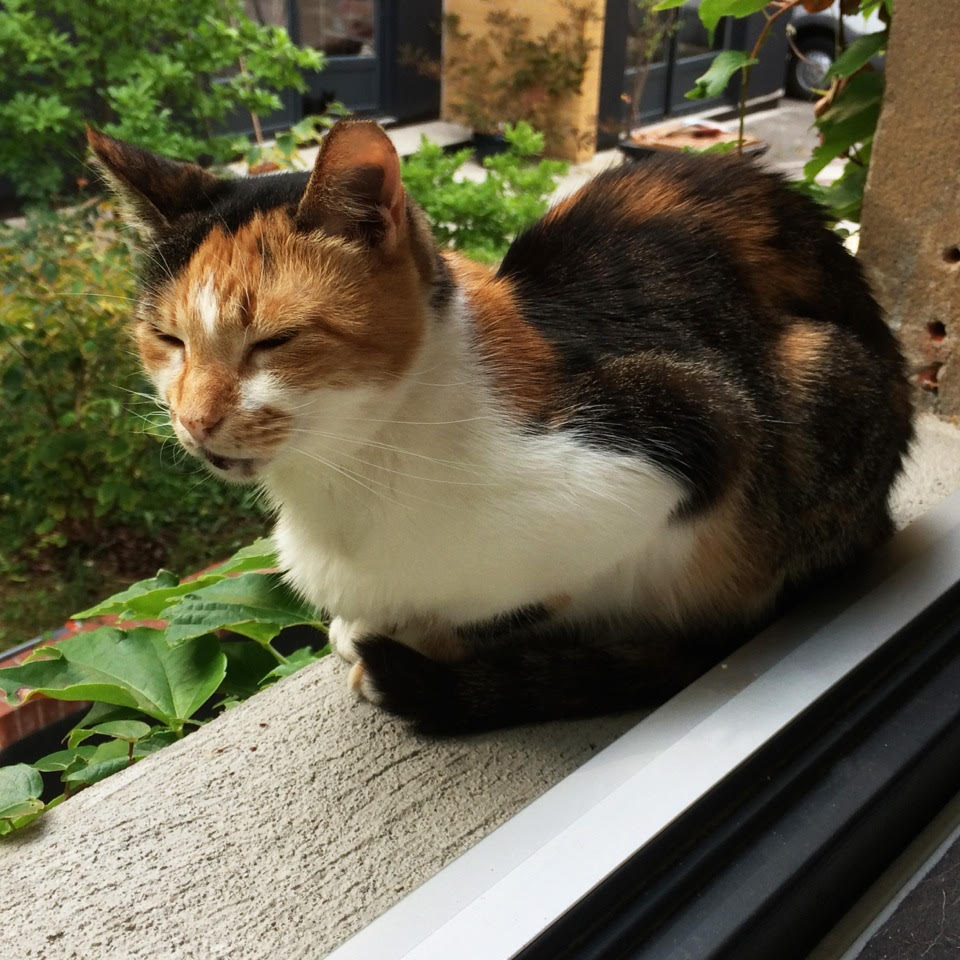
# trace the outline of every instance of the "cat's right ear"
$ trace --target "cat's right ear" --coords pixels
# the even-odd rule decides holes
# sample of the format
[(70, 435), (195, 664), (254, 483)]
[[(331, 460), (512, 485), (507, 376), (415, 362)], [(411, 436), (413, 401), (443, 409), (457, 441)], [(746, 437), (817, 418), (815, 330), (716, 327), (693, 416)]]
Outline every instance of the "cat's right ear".
[(392, 142), (382, 128), (372, 120), (339, 120), (324, 137), (315, 164), (296, 213), (297, 228), (306, 231), (317, 229), (363, 243), (388, 255), (394, 251), (405, 232), (406, 208), (398, 155)]
[(166, 229), (182, 214), (207, 208), (221, 180), (194, 164), (175, 161), (113, 138), (89, 126), (86, 130), (87, 141), (93, 153), (94, 162), (117, 197), (125, 220), (147, 238)]

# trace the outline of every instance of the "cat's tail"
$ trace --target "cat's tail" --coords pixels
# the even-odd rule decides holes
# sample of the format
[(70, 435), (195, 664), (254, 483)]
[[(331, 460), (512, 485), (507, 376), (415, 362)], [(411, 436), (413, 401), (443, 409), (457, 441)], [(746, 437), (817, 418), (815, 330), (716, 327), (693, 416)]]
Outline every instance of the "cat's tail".
[(505, 726), (568, 717), (594, 715), (664, 702), (720, 658), (717, 645), (710, 643), (711, 653), (677, 638), (649, 638), (643, 630), (624, 631), (609, 624), (582, 625), (543, 624), (504, 638), (503, 642), (459, 662), (437, 662), (404, 645), (384, 637), (367, 637), (356, 644), (363, 665), (357, 676), (364, 697), (407, 720), (421, 733), (444, 734), (476, 732)]

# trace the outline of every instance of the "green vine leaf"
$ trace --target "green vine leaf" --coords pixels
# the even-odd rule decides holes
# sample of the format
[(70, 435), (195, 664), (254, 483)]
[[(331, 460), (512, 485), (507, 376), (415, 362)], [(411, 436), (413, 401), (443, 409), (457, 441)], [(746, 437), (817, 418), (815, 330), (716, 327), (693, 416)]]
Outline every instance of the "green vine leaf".
[(225, 697), (245, 699), (256, 693), (269, 672), (278, 665), (276, 657), (262, 645), (250, 639), (239, 639), (235, 641), (222, 642), (222, 647), (227, 658), (227, 669), (225, 678), (217, 693)]
[(210, 573), (222, 576), (228, 574), (235, 574), (248, 572), (265, 571), (276, 568), (278, 563), (272, 542), (269, 538), (259, 538), (251, 544), (235, 552), (230, 559), (215, 567)]
[(60, 700), (92, 700), (136, 709), (176, 730), (203, 705), (224, 678), (226, 659), (216, 638), (208, 634), (173, 647), (167, 644), (161, 631), (149, 628), (139, 628), (128, 633), (114, 628), (102, 628), (93, 632), (78, 634), (53, 647), (44, 648), (45, 658), (32, 659), (18, 666), (0, 670), (0, 686), (7, 690), (27, 688), (26, 700), (39, 693)]
[(109, 615), (115, 615), (122, 619), (158, 619), (162, 611), (176, 599), (210, 583), (217, 582), (223, 577), (213, 575), (201, 577), (183, 584), (170, 571), (160, 570), (156, 577), (138, 581), (125, 590), (92, 607), (73, 615), (72, 619), (80, 620)]
[(837, 98), (833, 106), (818, 119), (818, 126), (822, 134), (822, 142), (813, 152), (811, 159), (804, 167), (804, 178), (812, 180), (835, 158), (846, 154), (855, 144), (871, 142), (879, 116), (884, 86), (883, 76), (872, 72), (864, 72), (853, 77)]
[(172, 730), (155, 727), (149, 735), (137, 741), (133, 748), (133, 757), (139, 759), (172, 744), (178, 738)]
[(318, 650), (309, 647), (299, 648), (287, 656), (287, 662), (278, 665), (264, 676), (261, 682), (262, 686), (291, 675), (309, 664), (326, 656), (330, 651), (329, 645), (325, 645), (322, 649)]
[(856, 38), (830, 67), (824, 77), (824, 84), (834, 77), (848, 77), (853, 75), (868, 63), (887, 46), (888, 34), (884, 31)]
[(126, 589), (91, 607), (73, 615), (73, 619), (81, 620), (113, 614), (123, 619), (139, 619), (144, 620), (161, 619), (165, 611), (183, 597), (223, 580), (226, 576), (249, 572), (276, 569), (277, 560), (270, 541), (266, 538), (262, 538), (239, 550), (230, 558), (199, 577), (183, 583), (174, 573), (161, 569), (156, 576), (136, 582)]
[(278, 574), (246, 573), (226, 579), (187, 595), (163, 614), (169, 619), (166, 635), (168, 643), (175, 645), (217, 629), (227, 629), (263, 644), (269, 643), (285, 627), (302, 624), (319, 625), (319, 617), (313, 609), (298, 598)]
[(54, 752), (33, 763), (33, 767), (42, 772), (63, 772), (76, 767), (78, 760), (85, 764), (96, 750), (96, 746), (85, 745)]
[(39, 798), (43, 788), (42, 780), (38, 771), (31, 766), (23, 764), (0, 767), (0, 822), (9, 821), (41, 812), (44, 806)]
[(698, 14), (701, 22), (708, 31), (709, 41), (712, 46), (716, 28), (722, 18), (728, 16), (742, 19), (764, 8), (770, 0), (702, 0), (698, 8)]
[(102, 723), (95, 726), (89, 731), (93, 734), (100, 734), (129, 743), (135, 742), (149, 735), (152, 729), (149, 725), (141, 721), (129, 720), (121, 720)]
[(696, 87), (683, 95), (689, 99), (703, 99), (721, 96), (732, 76), (739, 70), (756, 64), (759, 60), (750, 57), (748, 53), (741, 51), (726, 50), (717, 55), (706, 72), (695, 80)]
[(131, 764), (128, 744), (122, 740), (111, 740), (94, 748), (84, 764), (77, 769), (65, 771), (62, 781), (77, 786), (85, 786), (101, 780)]

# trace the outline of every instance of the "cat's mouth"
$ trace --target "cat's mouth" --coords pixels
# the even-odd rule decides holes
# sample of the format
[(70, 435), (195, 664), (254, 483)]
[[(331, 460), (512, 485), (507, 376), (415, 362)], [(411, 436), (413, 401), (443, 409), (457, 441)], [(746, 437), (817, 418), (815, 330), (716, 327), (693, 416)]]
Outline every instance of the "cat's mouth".
[(251, 478), (255, 473), (262, 461), (250, 458), (238, 458), (226, 457), (212, 452), (202, 447), (200, 453), (205, 460), (220, 473), (232, 479)]

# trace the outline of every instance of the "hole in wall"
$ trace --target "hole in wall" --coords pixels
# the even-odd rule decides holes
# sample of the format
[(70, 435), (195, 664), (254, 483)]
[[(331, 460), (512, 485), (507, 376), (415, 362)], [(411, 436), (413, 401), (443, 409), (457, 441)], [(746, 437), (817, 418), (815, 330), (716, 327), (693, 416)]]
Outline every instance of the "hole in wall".
[(956, 264), (960, 263), (960, 246), (954, 245), (944, 249), (942, 256), (944, 261), (950, 264)]
[(943, 364), (938, 363), (934, 363), (920, 370), (917, 375), (917, 382), (919, 387), (927, 392), (938, 393), (938, 374)]
[(926, 328), (931, 339), (935, 342), (942, 342), (946, 337), (946, 328), (944, 323), (940, 321), (934, 321), (927, 323)]

